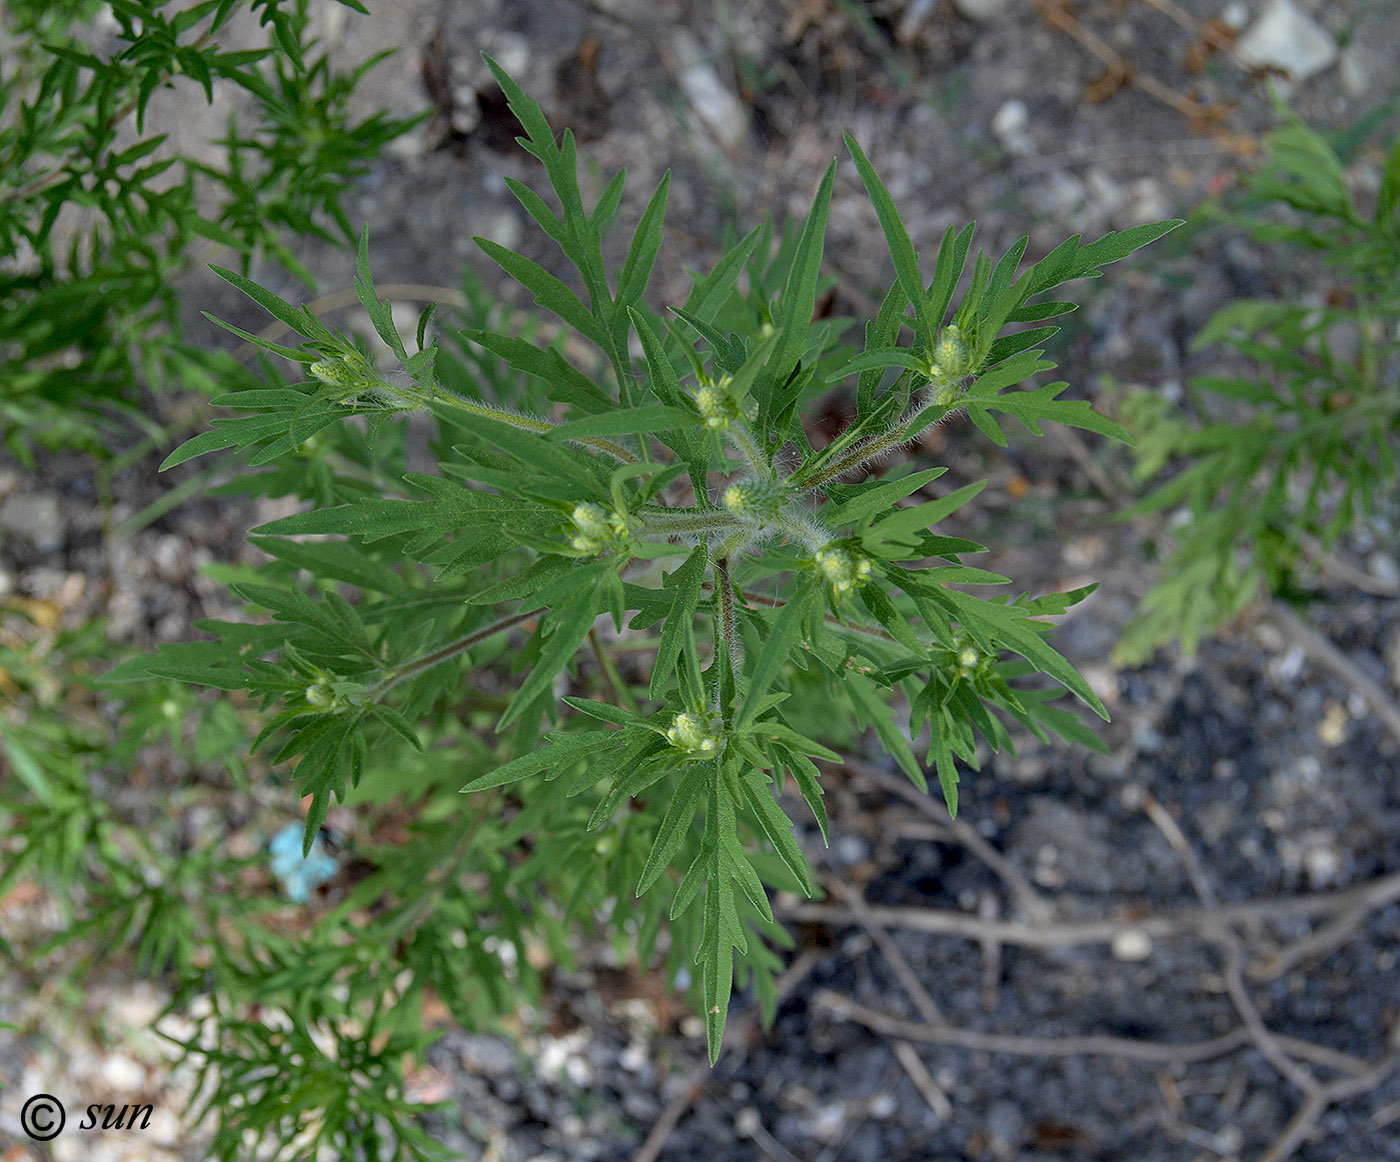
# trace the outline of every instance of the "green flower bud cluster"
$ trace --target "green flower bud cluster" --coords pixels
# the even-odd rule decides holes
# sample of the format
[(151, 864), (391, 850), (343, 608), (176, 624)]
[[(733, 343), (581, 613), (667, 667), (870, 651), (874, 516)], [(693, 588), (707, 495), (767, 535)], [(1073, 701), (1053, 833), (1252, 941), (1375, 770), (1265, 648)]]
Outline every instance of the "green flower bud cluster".
[(724, 374), (718, 381), (703, 379), (695, 395), (695, 404), (708, 429), (726, 432), (734, 422), (742, 418), (740, 410), (729, 389), (733, 377)]
[(724, 746), (724, 724), (720, 715), (713, 712), (694, 713), (686, 712), (675, 716), (671, 726), (665, 734), (672, 746), (689, 754), (705, 757), (713, 757), (719, 754)]
[(924, 375), (939, 388), (934, 401), (940, 404), (950, 404), (960, 393), (959, 382), (974, 370), (972, 354), (958, 324), (949, 324), (942, 332), (928, 361), (922, 369)]
[(308, 369), (310, 375), (329, 386), (354, 390), (361, 389), (369, 385), (373, 377), (367, 360), (359, 352), (351, 350), (341, 353), (338, 357), (319, 361), (310, 365)]
[(776, 521), (782, 510), (787, 491), (779, 480), (746, 479), (729, 485), (722, 494), (721, 501), (723, 507), (746, 524), (764, 526)]
[(306, 687), (304, 695), (308, 704), (327, 713), (335, 713), (345, 708), (346, 703), (344, 698), (334, 690), (330, 674), (320, 672), (312, 684)]
[(983, 652), (977, 645), (964, 635), (958, 632), (954, 639), (954, 646), (951, 653), (955, 671), (957, 678), (964, 681), (971, 680), (984, 674), (990, 669), (995, 660), (995, 655)]
[(851, 592), (858, 586), (869, 580), (873, 573), (872, 561), (861, 554), (829, 544), (815, 554), (813, 560), (832, 588), (835, 595), (841, 597)]
[(570, 542), (573, 549), (590, 554), (598, 553), (629, 540), (631, 531), (631, 524), (621, 513), (607, 510), (595, 503), (587, 502), (576, 505), (571, 514), (571, 519), (577, 531)]

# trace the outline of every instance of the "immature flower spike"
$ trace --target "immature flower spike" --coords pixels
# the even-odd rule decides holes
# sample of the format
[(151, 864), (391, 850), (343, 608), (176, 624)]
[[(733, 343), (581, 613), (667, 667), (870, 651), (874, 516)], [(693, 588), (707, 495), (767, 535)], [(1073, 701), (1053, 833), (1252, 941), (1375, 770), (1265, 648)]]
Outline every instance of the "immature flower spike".
[(321, 674), (316, 678), (315, 682), (305, 688), (304, 695), (307, 702), (311, 705), (327, 712), (334, 712), (342, 709), (344, 703), (340, 696), (336, 694), (327, 675)]
[(310, 365), (308, 371), (311, 376), (332, 387), (351, 389), (363, 388), (376, 378), (371, 371), (368, 361), (357, 351), (350, 350), (328, 359), (321, 360)]
[(363, 385), (363, 375), (355, 372), (340, 360), (322, 360), (310, 365), (308, 369), (310, 376), (329, 386), (337, 388), (357, 388)]
[(689, 754), (701, 756), (712, 756), (718, 754), (723, 745), (724, 725), (721, 717), (714, 713), (695, 713), (687, 712), (675, 716), (672, 725), (666, 732), (666, 736), (671, 745)]
[(757, 526), (767, 525), (776, 520), (781, 513), (784, 496), (784, 490), (780, 482), (773, 480), (746, 479), (727, 486), (720, 500), (726, 509), (745, 523)]
[(962, 680), (969, 680), (988, 671), (995, 660), (994, 655), (983, 652), (975, 643), (959, 632), (955, 637), (952, 653), (956, 677)]
[(717, 381), (703, 380), (695, 395), (695, 404), (708, 429), (718, 431), (727, 431), (732, 423), (741, 418), (739, 409), (728, 389), (733, 379), (726, 374)]
[(838, 547), (829, 546), (814, 554), (814, 562), (830, 584), (837, 597), (844, 596), (869, 579), (873, 572), (872, 562), (866, 556)]
[(930, 382), (938, 386), (934, 401), (942, 404), (950, 404), (960, 393), (960, 381), (974, 370), (971, 353), (961, 330), (957, 324), (949, 324), (941, 333), (932, 353), (923, 369), (923, 373)]
[(981, 660), (981, 653), (975, 648), (969, 645), (961, 648), (956, 655), (959, 677), (970, 677), (976, 670)]
[(588, 553), (598, 553), (611, 546), (627, 541), (630, 537), (631, 525), (623, 515), (615, 511), (610, 511), (597, 504), (587, 502), (576, 505), (571, 514), (572, 522), (578, 531), (570, 543), (575, 550)]

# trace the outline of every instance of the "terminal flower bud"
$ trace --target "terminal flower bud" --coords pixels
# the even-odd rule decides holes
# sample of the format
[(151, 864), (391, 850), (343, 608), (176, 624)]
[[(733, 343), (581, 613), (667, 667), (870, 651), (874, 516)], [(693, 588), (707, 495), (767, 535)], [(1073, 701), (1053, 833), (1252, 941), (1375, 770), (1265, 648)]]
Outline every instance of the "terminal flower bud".
[(962, 633), (956, 633), (951, 656), (956, 677), (962, 680), (969, 680), (987, 672), (996, 658), (992, 654), (986, 653)]
[(739, 409), (728, 389), (732, 380), (730, 376), (724, 375), (717, 381), (703, 380), (695, 395), (695, 404), (708, 429), (725, 432), (733, 422), (741, 418)]
[(946, 405), (952, 403), (960, 393), (960, 381), (974, 370), (972, 353), (958, 324), (949, 324), (941, 333), (927, 362), (921, 370), (928, 380), (940, 388), (935, 395), (935, 402)]
[(334, 712), (342, 709), (344, 704), (342, 698), (333, 690), (329, 675), (321, 673), (312, 684), (306, 687), (304, 694), (307, 702), (312, 706), (328, 712)]
[(869, 579), (873, 572), (872, 562), (862, 554), (829, 544), (814, 555), (813, 559), (818, 569), (828, 581), (837, 597), (844, 596)]
[(576, 505), (571, 514), (571, 519), (577, 531), (570, 543), (573, 549), (586, 553), (598, 553), (611, 546), (629, 540), (631, 524), (621, 513), (610, 511), (595, 503), (586, 502)]
[(339, 388), (357, 388), (363, 385), (363, 375), (355, 372), (340, 360), (322, 360), (310, 365), (308, 369), (310, 375), (328, 386)]
[(671, 745), (689, 754), (704, 757), (716, 756), (723, 749), (724, 725), (721, 716), (712, 712), (699, 713), (687, 712), (675, 716), (666, 736)]
[(972, 676), (975, 672), (981, 660), (981, 654), (976, 648), (966, 644), (956, 654), (959, 676), (964, 678)]
[(722, 494), (721, 501), (724, 508), (746, 523), (759, 526), (767, 525), (777, 519), (782, 509), (784, 490), (780, 482), (773, 480), (746, 479), (729, 485)]

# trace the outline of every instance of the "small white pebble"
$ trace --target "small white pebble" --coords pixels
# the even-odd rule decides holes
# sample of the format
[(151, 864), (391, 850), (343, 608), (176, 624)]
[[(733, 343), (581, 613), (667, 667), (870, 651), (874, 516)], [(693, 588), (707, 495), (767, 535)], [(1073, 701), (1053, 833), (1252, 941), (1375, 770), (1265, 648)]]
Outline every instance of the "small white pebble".
[(819, 1141), (833, 1141), (844, 1127), (847, 1119), (847, 1112), (843, 1103), (833, 1103), (819, 1108), (813, 1118), (812, 1133)]
[(133, 1059), (123, 1054), (111, 1054), (103, 1061), (99, 1073), (102, 1081), (119, 1097), (135, 1093), (141, 1089), (146, 1079), (145, 1070)]
[(1142, 962), (1152, 955), (1153, 944), (1149, 935), (1140, 928), (1128, 928), (1120, 931), (1114, 935), (1111, 946), (1112, 954), (1118, 960), (1128, 962)]
[(1331, 845), (1313, 845), (1305, 848), (1302, 861), (1304, 869), (1313, 888), (1323, 888), (1336, 882), (1341, 865), (1340, 853)]
[(1318, 727), (1318, 737), (1325, 746), (1336, 747), (1346, 741), (1347, 732), (1348, 714), (1346, 708), (1336, 701), (1329, 700), (1326, 704), (1322, 721)]

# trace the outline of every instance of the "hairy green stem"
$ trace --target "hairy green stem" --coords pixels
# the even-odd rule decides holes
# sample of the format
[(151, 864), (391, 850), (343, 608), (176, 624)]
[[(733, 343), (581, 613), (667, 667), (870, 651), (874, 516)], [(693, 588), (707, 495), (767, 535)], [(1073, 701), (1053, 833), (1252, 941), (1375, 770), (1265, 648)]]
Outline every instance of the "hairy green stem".
[(540, 615), (546, 610), (542, 607), (526, 612), (520, 612), (501, 619), (465, 635), (425, 655), (396, 667), (376, 683), (358, 694), (353, 700), (361, 704), (377, 702), (394, 686), (455, 656), (496, 634)]
[(747, 527), (740, 527), (738, 531), (723, 542), (717, 551), (718, 557), (726, 561), (735, 553), (739, 551), (754, 533), (754, 530)]
[(609, 653), (604, 647), (595, 627), (588, 629), (588, 639), (593, 653), (615, 702), (619, 703), (626, 709), (635, 713), (639, 711), (639, 706), (630, 689), (622, 677)]
[(913, 422), (934, 402), (927, 397), (934, 384), (929, 383), (917, 393), (897, 420), (883, 432), (863, 439), (825, 465), (798, 471), (788, 480), (788, 485), (801, 493), (810, 492), (865, 464), (878, 459), (896, 447), (913, 440), (923, 431), (937, 422), (938, 416), (914, 430)]
[(638, 514), (644, 531), (667, 535), (728, 530), (736, 528), (739, 524), (732, 514), (724, 510), (709, 510), (693, 508), (680, 509), (644, 509)]
[(917, 413), (924, 408), (920, 405), (910, 409), (886, 432), (861, 442), (810, 477), (793, 485), (803, 492), (810, 492), (879, 457), (914, 438), (919, 433), (908, 430)]
[[(895, 638), (882, 628), (855, 622), (846, 622), (829, 612), (824, 614), (824, 622), (841, 631), (845, 631), (887, 642), (895, 642)], [(780, 610), (786, 603), (777, 599), (741, 592), (740, 597), (747, 604), (753, 603)]]
[(767, 474), (768, 468), (761, 450), (756, 440), (743, 422), (736, 420), (731, 422), (727, 434), (744, 461), (749, 472), (755, 476), (761, 477)]
[[(718, 604), (721, 637), (737, 689), (742, 670), (743, 654), (742, 642), (737, 631), (733, 587), (728, 570), (728, 556), (720, 556), (715, 560), (716, 578), (714, 590)], [(715, 709), (719, 709), (719, 687), (717, 682)]]
[(787, 509), (779, 515), (778, 523), (782, 530), (794, 539), (802, 542), (809, 552), (815, 553), (826, 545), (832, 538), (830, 533), (808, 513)]
[[(443, 388), (434, 382), (434, 392), (419, 391), (419, 401), (424, 404), (435, 402), (445, 404), (467, 413), (507, 424), (537, 434), (543, 434), (555, 430), (559, 425), (535, 418), (514, 413), (488, 405), (476, 403)], [(638, 458), (619, 445), (602, 437), (577, 437), (574, 442), (599, 450), (625, 463), (639, 463)], [(394, 387), (389, 390), (401, 395), (410, 394), (399, 388)]]

